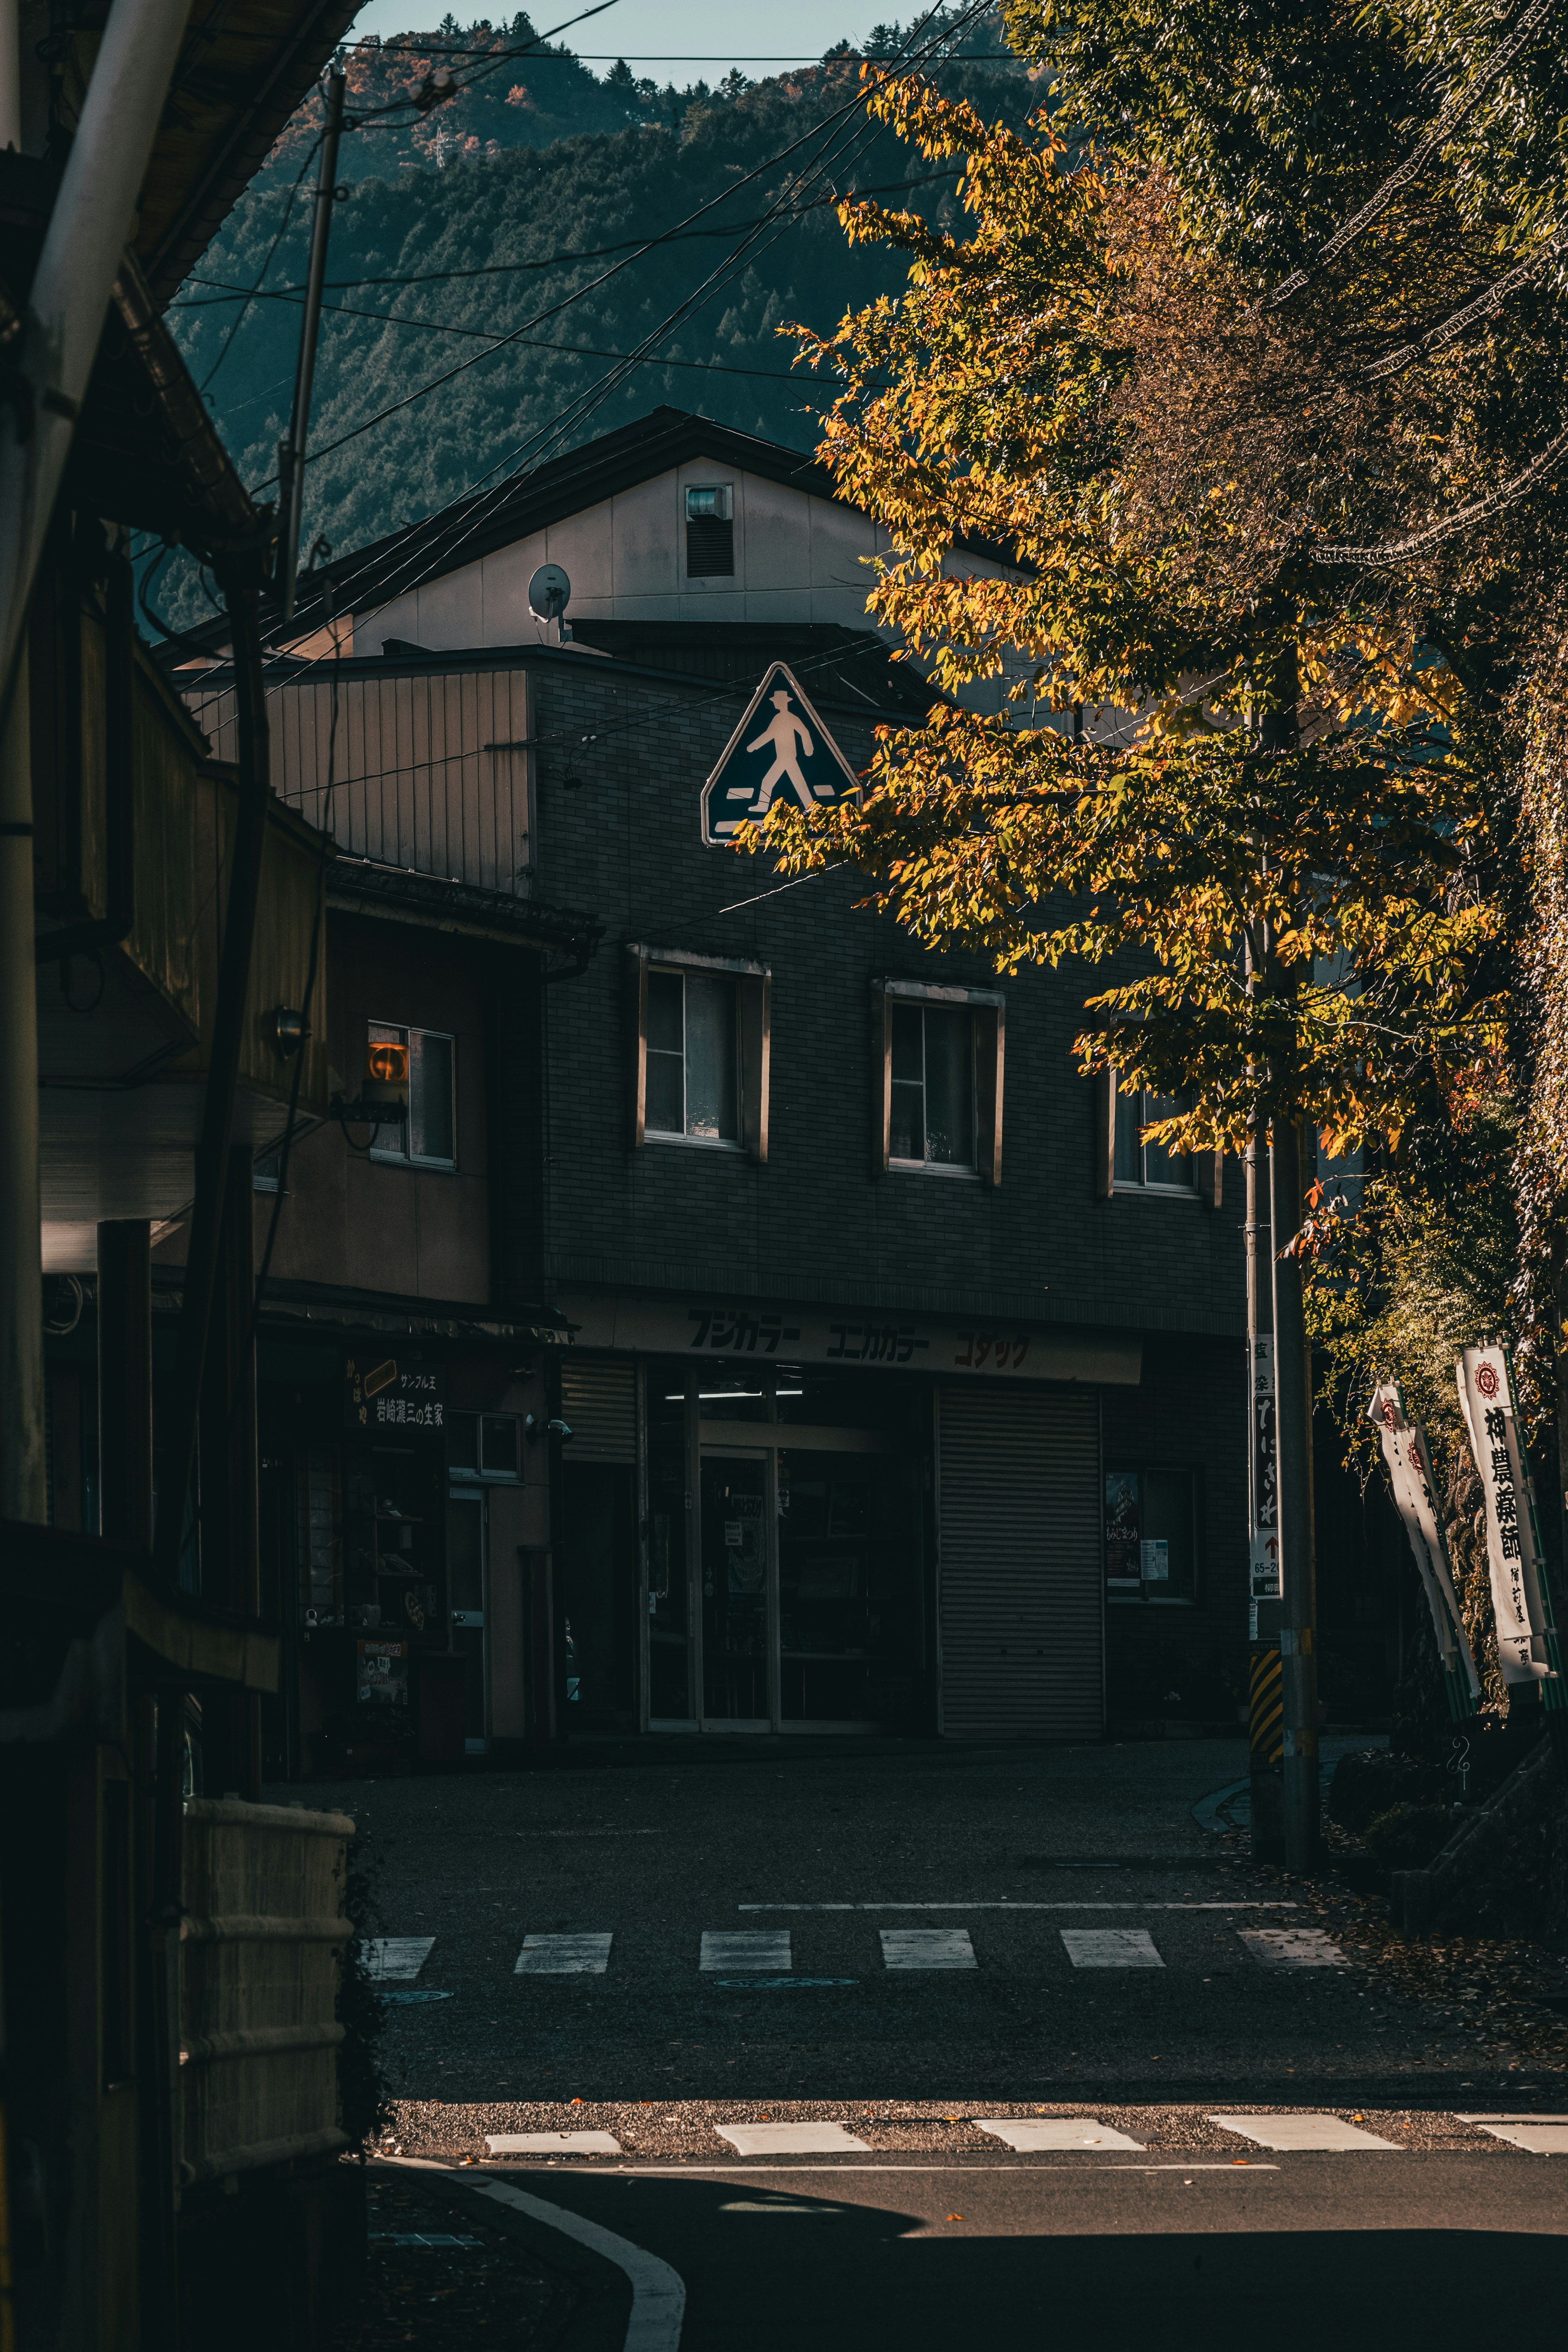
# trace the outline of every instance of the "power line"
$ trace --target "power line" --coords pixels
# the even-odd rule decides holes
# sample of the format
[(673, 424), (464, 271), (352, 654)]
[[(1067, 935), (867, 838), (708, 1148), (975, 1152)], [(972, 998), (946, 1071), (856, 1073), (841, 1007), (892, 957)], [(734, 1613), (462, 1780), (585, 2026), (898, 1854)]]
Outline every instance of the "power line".
[[(445, 524), (441, 515), (432, 516), (409, 536), (417, 538), (419, 530), (429, 531), (424, 568), (411, 579), (404, 578), (397, 588), (383, 592), (375, 610), (383, 610), (398, 596), (409, 594), (442, 562), (450, 563), (462, 545), (474, 535), (515, 485), (519, 476), (515, 470), (457, 518), (447, 507)], [(517, 458), (543, 441), (558, 446), (613, 390), (618, 379), (612, 373), (593, 394), (581, 396), (556, 423), (552, 432), (547, 427), (531, 435), (505, 459), (491, 467), (463, 495), (467, 500), (504, 464), (514, 465)], [(829, 129), (862, 103), (859, 93), (846, 105), (834, 110), (809, 131), (737, 184), (737, 187), (775, 167), (818, 131)], [(739, 267), (747, 251), (744, 246), (739, 253), (728, 257), (690, 299), (668, 316), (645, 341), (650, 341), (673, 330), (671, 325), (691, 308), (694, 302), (710, 296), (717, 282)], [(381, 557), (368, 551), (354, 569), (331, 583), (335, 603), (346, 590), (374, 572)], [(992, 0), (974, 0), (965, 15), (943, 29), (950, 36), (987, 11)], [(861, 144), (879, 134), (880, 126), (866, 121), (857, 133)], [(908, 51), (935, 11), (912, 27), (903, 45)], [(694, 220), (721, 199), (715, 199), (687, 218)], [(918, 66), (922, 60), (918, 51), (905, 62)], [(311, 656), (307, 667), (313, 667), (323, 656)], [(819, 157), (816, 171), (823, 168)], [(535, 466), (546, 460), (535, 457)]]
[[(739, 236), (752, 228), (771, 225), (776, 215), (770, 213), (736, 223), (702, 229), (676, 228), (654, 239), (632, 238), (592, 248), (563, 251), (534, 259), (448, 270), (383, 275), (323, 282), (329, 290), (355, 290), (369, 287), (445, 283), (545, 269), (629, 251), (647, 252), (658, 244)], [(952, 181), (955, 175), (952, 169), (817, 198), (794, 207), (790, 217), (800, 217), (864, 196)], [(253, 299), (283, 299), (304, 294), (302, 283), (261, 293), (194, 276), (184, 282), (225, 289), (212, 300), (176, 301), (168, 306), (173, 310), (218, 307), (248, 292)]]
[(1519, 473), (1481, 498), (1400, 541), (1363, 547), (1347, 544), (1330, 544), (1312, 548), (1311, 558), (1315, 563), (1375, 568), (1408, 562), (1447, 539), (1522, 499), (1568, 448), (1567, 426)]
[[(710, 361), (679, 359), (658, 354), (642, 355), (571, 345), (542, 338), (521, 338), (521, 347), (649, 365), (725, 373), (779, 382), (801, 382), (792, 371), (765, 371)], [(499, 340), (496, 331), (472, 328), (341, 304), (325, 303), (323, 312), (490, 342)], [(301, 297), (267, 294), (257, 299), (284, 299), (302, 308)]]
[(1550, 11), (1551, 0), (1532, 0), (1512, 32), (1469, 77), (1413, 152), (1381, 185), (1364, 205), (1321, 246), (1310, 263), (1283, 280), (1258, 307), (1270, 310), (1304, 287), (1362, 232), (1387, 210), (1396, 194), (1413, 179), (1463, 118), (1475, 108), (1486, 86), (1508, 64)]
[[(669, 231), (647, 240), (585, 286), (552, 303), (482, 352), (460, 362), (388, 404), (333, 441), (310, 451), (304, 462), (311, 463), (342, 446), (510, 344), (519, 341), (531, 330), (601, 287), (675, 233)], [(678, 227), (685, 227), (784, 161), (816, 134), (864, 103), (863, 92), (859, 92), (816, 125), (692, 213)], [(270, 486), (277, 477), (272, 475), (252, 488), (251, 496)], [(743, 256), (730, 257), (731, 267)]]

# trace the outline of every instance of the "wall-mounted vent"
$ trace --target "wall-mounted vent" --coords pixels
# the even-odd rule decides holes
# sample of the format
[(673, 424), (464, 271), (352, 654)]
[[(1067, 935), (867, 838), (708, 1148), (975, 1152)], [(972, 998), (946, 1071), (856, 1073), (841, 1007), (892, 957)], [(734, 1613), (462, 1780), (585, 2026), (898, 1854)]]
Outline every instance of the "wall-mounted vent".
[(734, 574), (732, 485), (689, 486), (685, 492), (687, 545), (687, 574), (688, 578), (731, 577)]

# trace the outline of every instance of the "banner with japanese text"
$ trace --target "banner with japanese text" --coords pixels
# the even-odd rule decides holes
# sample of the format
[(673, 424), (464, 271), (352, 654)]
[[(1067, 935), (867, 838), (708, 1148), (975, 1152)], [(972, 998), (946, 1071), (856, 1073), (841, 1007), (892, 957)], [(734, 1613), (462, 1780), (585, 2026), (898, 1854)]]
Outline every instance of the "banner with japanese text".
[(1543, 1601), (1532, 1501), (1519, 1429), (1507, 1351), (1499, 1344), (1465, 1348), (1456, 1362), (1456, 1378), (1473, 1457), (1483, 1491), (1489, 1578), (1501, 1674), (1506, 1684), (1518, 1685), (1542, 1680), (1551, 1673), (1546, 1637), (1548, 1619)]
[(1377, 1431), (1394, 1499), (1427, 1600), (1446, 1672), (1464, 1687), (1471, 1700), (1479, 1695), (1480, 1685), (1460, 1612), (1443, 1531), (1436, 1505), (1433, 1475), (1425, 1429), (1408, 1419), (1398, 1385), (1389, 1382), (1375, 1389), (1367, 1413)]

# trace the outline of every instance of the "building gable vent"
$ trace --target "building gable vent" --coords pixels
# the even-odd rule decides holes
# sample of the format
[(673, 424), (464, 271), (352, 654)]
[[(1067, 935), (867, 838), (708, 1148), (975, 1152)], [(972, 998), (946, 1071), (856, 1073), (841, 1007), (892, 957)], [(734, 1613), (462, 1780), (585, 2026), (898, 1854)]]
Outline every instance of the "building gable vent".
[(734, 576), (732, 485), (689, 486), (685, 494), (688, 578)]

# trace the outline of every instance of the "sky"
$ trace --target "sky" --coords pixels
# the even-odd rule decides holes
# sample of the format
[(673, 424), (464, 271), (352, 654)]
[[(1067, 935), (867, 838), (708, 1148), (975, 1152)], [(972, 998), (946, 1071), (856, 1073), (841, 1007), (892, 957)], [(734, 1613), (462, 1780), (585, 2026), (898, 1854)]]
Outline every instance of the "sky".
[[(564, 32), (560, 37), (601, 75), (623, 54), (638, 75), (683, 86), (699, 79), (716, 82), (735, 64), (754, 79), (793, 63), (814, 61), (839, 39), (864, 37), (875, 23), (909, 17), (911, 9), (894, 0), (784, 0), (766, 6), (749, 0), (618, 0), (604, 13)], [(462, 23), (488, 15), (498, 23), (515, 14), (517, 0), (375, 0), (355, 18), (355, 34), (427, 30), (449, 12)], [(542, 35), (576, 14), (586, 0), (532, 0), (529, 14)]]

